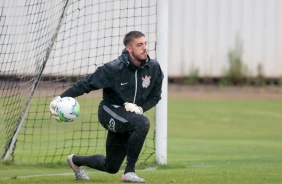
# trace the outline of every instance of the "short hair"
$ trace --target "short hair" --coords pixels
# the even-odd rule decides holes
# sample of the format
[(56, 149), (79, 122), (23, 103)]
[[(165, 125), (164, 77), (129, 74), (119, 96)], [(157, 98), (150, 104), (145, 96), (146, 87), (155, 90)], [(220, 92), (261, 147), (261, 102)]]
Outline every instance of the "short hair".
[(123, 42), (124, 46), (127, 46), (133, 39), (141, 37), (145, 37), (145, 36), (142, 32), (138, 31), (131, 31), (127, 33), (124, 38)]

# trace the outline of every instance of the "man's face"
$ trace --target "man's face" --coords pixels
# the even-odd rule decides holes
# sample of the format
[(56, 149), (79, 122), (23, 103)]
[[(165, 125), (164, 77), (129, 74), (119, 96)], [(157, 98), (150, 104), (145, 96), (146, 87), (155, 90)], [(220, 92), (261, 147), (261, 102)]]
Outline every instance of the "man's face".
[(145, 37), (140, 37), (132, 40), (131, 42), (126, 48), (133, 60), (136, 60), (140, 62), (148, 60), (147, 59), (147, 42)]

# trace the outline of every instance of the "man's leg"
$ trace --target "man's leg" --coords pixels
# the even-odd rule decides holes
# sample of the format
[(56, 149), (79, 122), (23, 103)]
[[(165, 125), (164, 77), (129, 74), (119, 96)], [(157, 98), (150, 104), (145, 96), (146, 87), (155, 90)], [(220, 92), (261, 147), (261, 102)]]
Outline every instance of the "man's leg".
[(147, 134), (149, 130), (150, 124), (149, 120), (144, 116), (136, 114), (131, 112), (127, 112), (123, 107), (101, 104), (98, 112), (99, 120), (104, 127), (109, 130), (108, 133), (106, 147), (106, 156), (101, 155), (87, 156), (73, 156), (73, 161), (76, 165), (80, 166), (84, 165), (98, 170), (107, 172), (112, 173), (117, 173), (126, 155), (127, 157), (127, 165), (125, 171), (125, 181), (144, 182), (144, 179), (138, 177), (135, 173), (135, 165), (142, 148), (144, 142)]
[(106, 156), (102, 155), (84, 156), (80, 156), (74, 155), (72, 160), (75, 165), (80, 166), (86, 166), (102, 171), (110, 173), (115, 173), (119, 171), (120, 167), (123, 162), (127, 152), (127, 145), (129, 136), (129, 132), (126, 130), (128, 126), (128, 121), (122, 117), (126, 112), (123, 108), (104, 104), (99, 106), (98, 116), (99, 120), (103, 127), (107, 129), (108, 133), (106, 143)]
[(108, 131), (108, 133), (106, 143), (106, 156), (102, 155), (84, 156), (78, 156), (74, 155), (73, 158), (73, 163), (78, 166), (85, 166), (98, 170), (114, 174), (118, 172), (126, 155), (128, 136), (130, 135), (125, 133), (123, 134), (119, 134), (114, 132)]
[(143, 146), (145, 140), (150, 127), (150, 123), (148, 119), (147, 118), (143, 116), (143, 117), (134, 118), (137, 120), (132, 120), (133, 122), (132, 124), (131, 122), (128, 128), (128, 129), (130, 132), (128, 143), (127, 154), (127, 163), (124, 174), (125, 173), (130, 172), (135, 172), (135, 165), (136, 163)]
[(144, 116), (131, 113), (130, 117), (128, 117), (129, 123), (128, 129), (126, 130), (130, 132), (130, 133), (128, 141), (127, 154), (126, 152), (127, 158), (127, 160), (126, 167), (121, 179), (122, 182), (138, 182), (142, 183), (146, 181), (142, 178), (138, 177), (135, 173), (135, 166), (138, 158), (141, 151), (148, 132), (150, 127), (150, 123), (148, 119)]
[[(123, 143), (127, 144), (126, 152), (127, 160), (127, 166), (124, 173), (131, 172), (135, 172), (135, 166), (148, 132), (150, 127), (150, 122), (148, 118), (142, 115), (136, 114), (135, 113), (126, 111), (124, 107), (117, 106), (105, 104), (101, 104), (99, 110), (99, 119), (102, 125), (110, 131), (119, 134), (124, 134), (128, 135), (128, 141)], [(113, 145), (117, 143), (112, 142), (108, 145)], [(107, 160), (109, 156), (110, 156), (107, 151)], [(114, 146), (112, 150), (117, 150)], [(117, 152), (114, 151), (116, 155)]]
[[(150, 127), (150, 123), (148, 118), (142, 115), (136, 114), (132, 112), (128, 112), (122, 107), (106, 105), (101, 106), (103, 110), (98, 112), (108, 112), (106, 113), (101, 113), (104, 115), (99, 115), (100, 122), (104, 122), (103, 126), (114, 132), (121, 133), (129, 133), (127, 145), (126, 149), (127, 163), (124, 173), (122, 177), (122, 181), (127, 182), (146, 182), (143, 178), (138, 177), (135, 173), (135, 166), (143, 145), (148, 132)], [(112, 162), (109, 160), (114, 160), (114, 157), (112, 157), (107, 153), (108, 164)], [(116, 155), (117, 152), (115, 152), (116, 148), (112, 148)]]

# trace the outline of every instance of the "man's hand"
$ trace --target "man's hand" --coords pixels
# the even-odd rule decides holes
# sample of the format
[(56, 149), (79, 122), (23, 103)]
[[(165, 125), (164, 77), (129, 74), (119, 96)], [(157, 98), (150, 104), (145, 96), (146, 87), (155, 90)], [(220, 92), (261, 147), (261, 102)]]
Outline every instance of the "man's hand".
[(57, 104), (61, 99), (61, 97), (59, 96), (55, 97), (51, 102), (49, 108), (52, 116), (56, 121), (61, 122), (58, 116), (58, 114), (55, 110), (57, 106)]
[(125, 101), (124, 106), (126, 110), (127, 111), (134, 112), (134, 113), (142, 115), (143, 113), (143, 109), (135, 104), (126, 102)]

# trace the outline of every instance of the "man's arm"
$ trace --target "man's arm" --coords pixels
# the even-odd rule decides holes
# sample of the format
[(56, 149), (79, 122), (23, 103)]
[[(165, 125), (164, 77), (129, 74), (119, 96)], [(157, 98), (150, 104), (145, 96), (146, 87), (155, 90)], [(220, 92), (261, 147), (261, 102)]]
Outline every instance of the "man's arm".
[(156, 105), (159, 101), (160, 100), (161, 100), (162, 87), (163, 77), (164, 77), (162, 72), (160, 69), (157, 80), (150, 94), (147, 98), (143, 103), (141, 106), (142, 110), (143, 108), (143, 112), (144, 112), (150, 109)]
[(70, 97), (74, 97), (72, 98), (85, 94), (83, 93), (88, 93), (91, 91), (103, 88), (107, 88), (111, 86), (112, 85), (112, 81), (109, 74), (109, 70), (107, 66), (105, 64), (104, 66), (98, 67), (96, 71), (93, 73), (80, 80), (75, 83), (68, 89), (59, 96), (63, 97), (67, 97), (66, 96)]
[(84, 94), (85, 93), (89, 93), (90, 91), (102, 88), (110, 87), (112, 84), (108, 69), (104, 66), (97, 68), (97, 70), (92, 74), (88, 75), (84, 78), (78, 81), (65, 91), (59, 96), (55, 97), (51, 102), (49, 107), (52, 115), (56, 120), (60, 122), (58, 115), (55, 110), (57, 106), (58, 101), (62, 98), (65, 97), (73, 97), (73, 98)]

